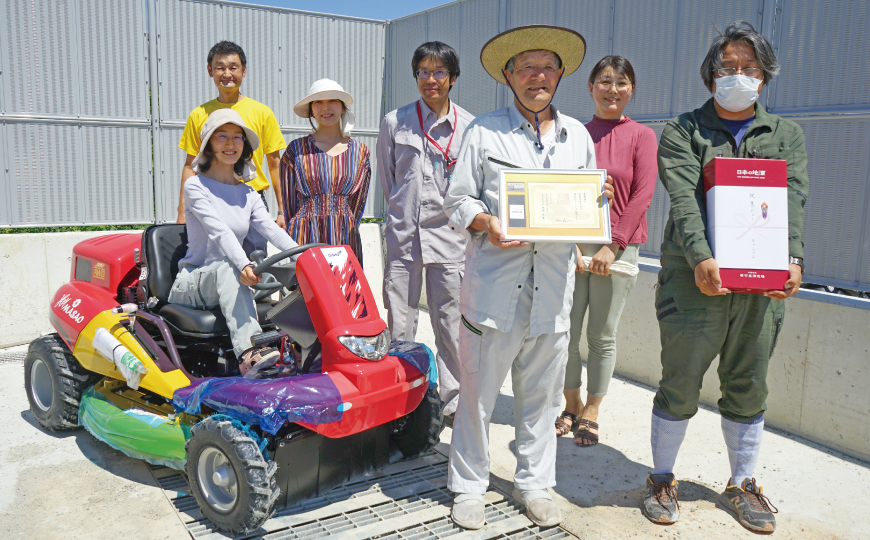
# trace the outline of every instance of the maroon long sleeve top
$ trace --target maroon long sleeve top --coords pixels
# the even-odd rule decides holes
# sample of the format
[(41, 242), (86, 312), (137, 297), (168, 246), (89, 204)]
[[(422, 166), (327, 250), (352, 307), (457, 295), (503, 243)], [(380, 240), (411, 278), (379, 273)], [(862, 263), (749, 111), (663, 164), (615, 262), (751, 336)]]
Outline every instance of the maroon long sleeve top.
[(605, 120), (593, 115), (593, 120), (584, 125), (594, 141), (597, 166), (607, 170), (607, 174), (613, 178), (615, 193), (610, 208), (612, 239), (623, 249), (629, 244), (646, 243), (648, 233), (646, 213), (650, 205), (655, 190), (657, 174), (657, 140), (653, 130), (626, 117), (620, 120)]

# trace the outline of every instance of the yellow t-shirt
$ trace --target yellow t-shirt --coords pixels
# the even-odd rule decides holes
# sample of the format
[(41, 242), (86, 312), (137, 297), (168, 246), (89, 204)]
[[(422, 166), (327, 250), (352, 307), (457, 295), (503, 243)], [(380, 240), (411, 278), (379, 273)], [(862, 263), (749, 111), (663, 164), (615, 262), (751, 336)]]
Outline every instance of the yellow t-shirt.
[(258, 192), (269, 188), (269, 182), (263, 170), (263, 163), (264, 155), (284, 149), (286, 144), (274, 114), (269, 107), (246, 96), (242, 101), (234, 103), (221, 103), (216, 99), (208, 102), (196, 108), (190, 113), (178, 147), (188, 154), (194, 156), (198, 155), (201, 144), (201, 131), (209, 115), (217, 109), (230, 108), (238, 112), (245, 124), (257, 134), (260, 140), (260, 144), (253, 157), (257, 172), (257, 177), (246, 183)]

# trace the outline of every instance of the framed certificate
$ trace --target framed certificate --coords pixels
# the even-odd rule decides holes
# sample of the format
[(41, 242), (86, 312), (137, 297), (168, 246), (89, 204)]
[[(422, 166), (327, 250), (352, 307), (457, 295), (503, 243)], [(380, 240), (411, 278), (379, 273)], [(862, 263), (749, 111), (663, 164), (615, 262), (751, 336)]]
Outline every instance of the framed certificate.
[(612, 242), (611, 234), (609, 204), (602, 191), (606, 176), (606, 170), (595, 169), (563, 170), (559, 169), (501, 169), (499, 173), (499, 220), (507, 240), (539, 241), (608, 244)]

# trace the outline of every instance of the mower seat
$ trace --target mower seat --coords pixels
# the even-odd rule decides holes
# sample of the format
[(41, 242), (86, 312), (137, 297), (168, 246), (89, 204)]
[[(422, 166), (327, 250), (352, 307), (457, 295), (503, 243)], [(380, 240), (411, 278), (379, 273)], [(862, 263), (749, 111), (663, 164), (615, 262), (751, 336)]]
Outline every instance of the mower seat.
[[(168, 295), (178, 273), (178, 263), (187, 252), (187, 239), (186, 226), (182, 224), (165, 224), (148, 227), (142, 237), (142, 253), (148, 269), (146, 280), (146, 297), (156, 297), (159, 303), (152, 310), (164, 319), (174, 334), (191, 337), (206, 338), (228, 336), (229, 332), (225, 319), (219, 308), (208, 310), (196, 309), (168, 302)], [(267, 300), (257, 302), (258, 321), (263, 325), (268, 325), (267, 313), (276, 303)]]

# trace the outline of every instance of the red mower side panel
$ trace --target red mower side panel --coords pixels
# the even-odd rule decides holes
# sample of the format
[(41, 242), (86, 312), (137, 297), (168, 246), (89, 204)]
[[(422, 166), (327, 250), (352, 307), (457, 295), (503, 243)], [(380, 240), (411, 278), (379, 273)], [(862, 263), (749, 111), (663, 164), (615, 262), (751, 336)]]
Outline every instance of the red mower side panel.
[(49, 314), (50, 322), (70, 349), (74, 351), (79, 335), (90, 321), (100, 313), (118, 305), (114, 295), (102, 287), (81, 281), (75, 281), (61, 286), (53, 297)]

